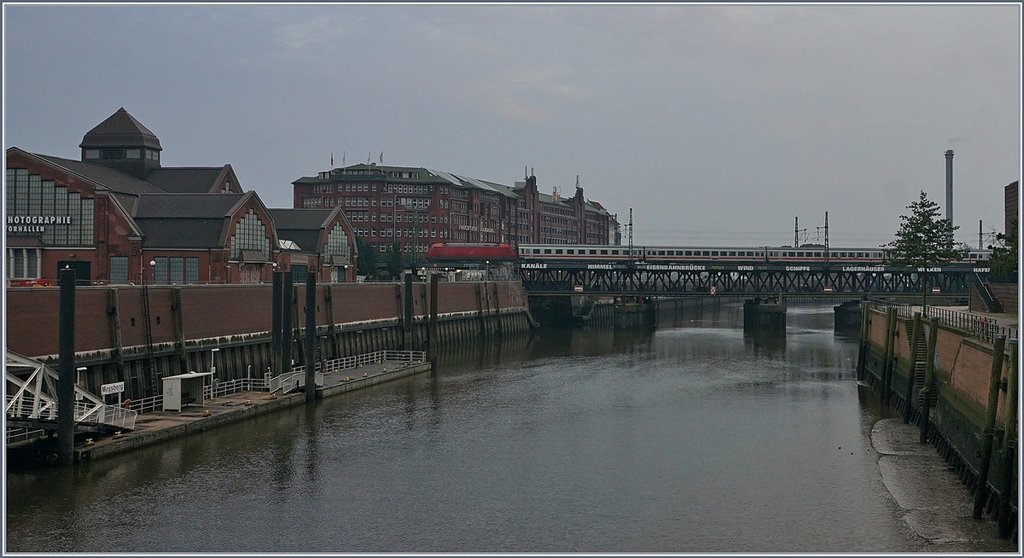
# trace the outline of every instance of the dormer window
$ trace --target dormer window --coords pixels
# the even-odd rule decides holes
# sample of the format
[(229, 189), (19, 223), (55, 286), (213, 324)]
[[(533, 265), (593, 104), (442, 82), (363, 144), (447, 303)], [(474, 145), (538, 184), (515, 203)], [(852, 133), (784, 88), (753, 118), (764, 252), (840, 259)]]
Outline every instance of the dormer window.
[(141, 159), (141, 153), (142, 153), (141, 149), (126, 149), (126, 155), (127, 159), (134, 159), (136, 160)]
[(102, 149), (100, 153), (101, 159), (108, 160), (115, 160), (124, 159), (124, 149)]
[(88, 149), (85, 153), (86, 159), (95, 160), (100, 158), (100, 151), (97, 149)]

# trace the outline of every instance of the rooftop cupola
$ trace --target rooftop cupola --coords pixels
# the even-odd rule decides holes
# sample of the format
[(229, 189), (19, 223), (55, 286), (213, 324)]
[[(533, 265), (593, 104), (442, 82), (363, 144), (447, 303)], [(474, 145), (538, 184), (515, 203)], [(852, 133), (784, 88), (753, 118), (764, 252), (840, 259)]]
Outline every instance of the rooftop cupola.
[(119, 110), (84, 135), (81, 145), (81, 161), (110, 167), (143, 179), (152, 170), (160, 167), (160, 153), (162, 149), (158, 138), (122, 107)]

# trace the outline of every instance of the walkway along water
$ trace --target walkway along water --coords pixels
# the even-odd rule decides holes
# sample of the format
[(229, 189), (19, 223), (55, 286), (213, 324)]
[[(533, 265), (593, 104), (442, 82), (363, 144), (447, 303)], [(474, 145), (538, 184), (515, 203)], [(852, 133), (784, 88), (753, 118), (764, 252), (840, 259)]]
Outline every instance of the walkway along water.
[[(148, 294), (131, 288), (78, 289), (73, 314), (74, 331), (86, 334), (70, 340), (75, 349), (72, 369), (77, 368), (79, 384), (98, 394), (104, 385), (124, 382), (125, 407), (143, 413), (161, 409), (163, 379), (199, 371), (213, 376), (207, 389), (211, 398), (241, 390), (269, 389), (296, 370), (283, 368), (289, 361), (304, 371), (306, 361), (312, 361), (315, 369), (327, 370), (347, 358), (396, 350), (411, 351), (503, 335), (522, 335), (529, 331), (531, 320), (521, 284), (510, 282), (442, 283), (434, 276), (431, 290), (423, 283), (356, 285), (335, 284), (289, 289), (288, 277), (272, 286), (188, 287), (148, 288)], [(46, 311), (56, 300), (54, 289), (13, 289), (8, 292), (8, 345), (55, 367), (61, 360), (47, 350), (56, 345), (56, 313)], [(283, 319), (276, 317), (273, 305), (295, 301)], [(7, 442), (31, 437), (31, 432), (8, 431)], [(99, 457), (103, 452), (92, 448), (74, 453), (79, 457)], [(281, 296), (270, 291), (280, 285), (299, 296)], [(394, 366), (375, 380), (401, 376)], [(246, 401), (263, 402), (267, 393), (241, 397)], [(281, 334), (271, 329), (271, 324), (290, 329)], [(120, 437), (154, 439), (153, 435), (131, 437), (123, 432)], [(290, 328), (288, 323), (307, 325), (303, 328)], [(332, 394), (330, 386), (324, 386), (322, 394)], [(200, 421), (198, 428), (206, 428), (212, 423)], [(29, 316), (29, 308), (44, 310)], [(152, 318), (154, 327), (142, 327)], [(260, 403), (255, 409), (270, 408)], [(70, 461), (69, 447), (64, 459)], [(124, 345), (136, 341), (142, 345)]]

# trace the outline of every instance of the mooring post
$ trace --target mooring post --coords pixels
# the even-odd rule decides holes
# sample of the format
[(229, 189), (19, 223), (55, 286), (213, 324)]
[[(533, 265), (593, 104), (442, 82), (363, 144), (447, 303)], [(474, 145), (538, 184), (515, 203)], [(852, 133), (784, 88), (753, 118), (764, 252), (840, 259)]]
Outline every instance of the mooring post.
[(316, 396), (315, 352), (316, 338), (316, 276), (314, 271), (307, 275), (306, 281), (305, 326), (304, 346), (305, 350), (305, 403), (314, 403)]
[(1008, 365), (1004, 434), (1002, 446), (1003, 470), (1004, 474), (1002, 478), (1000, 504), (998, 520), (998, 537), (1003, 538), (1009, 537), (1010, 531), (1010, 511), (1011, 495), (1014, 490), (1013, 482), (1018, 478), (1014, 471), (1014, 459), (1017, 454), (1017, 430), (1018, 380), (1018, 339), (1010, 339), (1011, 358)]
[[(283, 272), (274, 270), (272, 284), (272, 309), (271, 340), (271, 363), (274, 368), (280, 367), (281, 363), (281, 346), (282, 334), (281, 330), (282, 322)], [(283, 369), (276, 371), (276, 375), (283, 373)]]
[(882, 375), (882, 400), (884, 404), (888, 404), (890, 400), (890, 392), (891, 380), (893, 373), (892, 359), (895, 345), (895, 335), (897, 331), (897, 325), (896, 312), (895, 308), (887, 308), (887, 320), (886, 337)]
[(938, 328), (938, 322), (934, 319), (929, 319), (929, 332), (926, 351), (927, 355), (927, 359), (925, 371), (925, 384), (922, 393), (923, 394), (921, 411), (920, 432), (919, 442), (923, 444), (927, 442), (930, 425), (930, 419), (929, 415), (933, 390), (935, 358)]
[(858, 356), (856, 371), (858, 381), (863, 381), (864, 377), (865, 361), (868, 349), (869, 315), (870, 307), (865, 299), (861, 301), (861, 321)]
[(1006, 337), (1001, 335), (995, 341), (995, 345), (993, 349), (988, 398), (986, 409), (986, 419), (983, 432), (983, 445), (977, 482), (975, 487), (973, 517), (980, 520), (988, 495), (987, 483), (991, 462), (995, 423), (997, 410), (998, 396), (1002, 371), (1003, 354), (1005, 349)]
[(913, 330), (910, 336), (910, 368), (909, 368), (905, 394), (906, 399), (903, 412), (903, 420), (905, 424), (909, 424), (912, 415), (913, 405), (913, 389), (916, 377), (917, 365), (919, 357), (918, 341), (921, 334), (922, 321), (920, 312), (915, 312), (912, 324)]
[(282, 279), (281, 327), (280, 334), (280, 373), (285, 373), (290, 372), (291, 368), (292, 346), (293, 342), (292, 329), (292, 311), (294, 296), (293, 276), (291, 271), (284, 271)]
[(413, 282), (413, 275), (412, 271), (406, 271), (404, 278), (404, 288), (403, 292), (404, 308), (404, 337), (403, 341), (405, 350), (414, 350), (413, 341), (414, 315)]
[(73, 463), (74, 436), (74, 394), (76, 369), (75, 354), (75, 321), (76, 271), (71, 269), (64, 269), (59, 271), (59, 360), (57, 393), (58, 397), (57, 422), (58, 452), (58, 465), (69, 465)]
[(438, 334), (438, 311), (439, 303), (438, 299), (439, 287), (439, 275), (435, 273), (430, 276), (429, 314), (428, 341), (428, 358), (431, 364), (431, 373), (433, 374), (436, 367), (437, 347), (439, 343)]

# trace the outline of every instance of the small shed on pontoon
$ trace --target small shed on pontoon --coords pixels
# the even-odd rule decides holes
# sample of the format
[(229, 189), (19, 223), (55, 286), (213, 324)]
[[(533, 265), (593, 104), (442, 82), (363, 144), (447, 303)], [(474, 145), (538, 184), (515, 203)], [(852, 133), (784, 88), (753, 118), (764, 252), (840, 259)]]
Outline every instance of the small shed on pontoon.
[(180, 411), (187, 405), (204, 406), (204, 386), (207, 378), (212, 376), (213, 372), (200, 373), (192, 372), (189, 373), (163, 377), (163, 411)]

